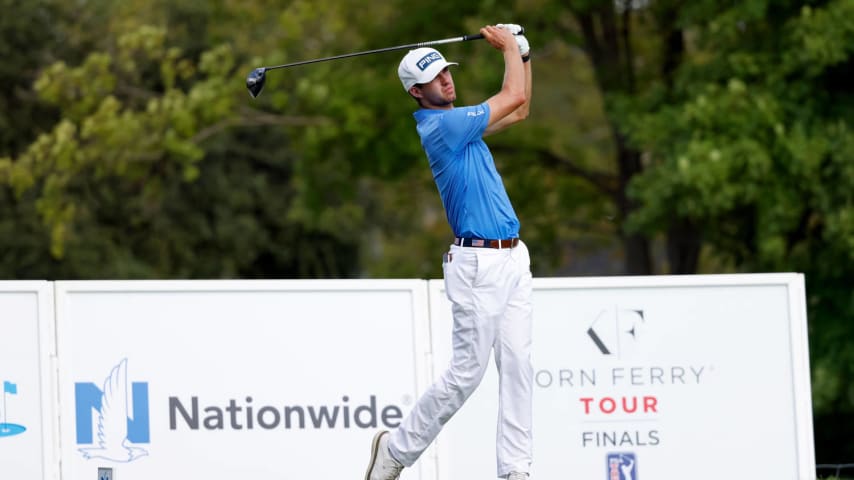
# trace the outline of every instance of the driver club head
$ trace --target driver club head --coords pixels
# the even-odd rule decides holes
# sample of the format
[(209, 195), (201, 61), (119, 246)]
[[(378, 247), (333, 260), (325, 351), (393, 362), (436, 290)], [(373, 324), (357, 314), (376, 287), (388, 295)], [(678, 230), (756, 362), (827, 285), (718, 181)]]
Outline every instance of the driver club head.
[(264, 86), (266, 68), (260, 67), (251, 71), (247, 77), (246, 82), (247, 89), (252, 97), (255, 98), (260, 94)]

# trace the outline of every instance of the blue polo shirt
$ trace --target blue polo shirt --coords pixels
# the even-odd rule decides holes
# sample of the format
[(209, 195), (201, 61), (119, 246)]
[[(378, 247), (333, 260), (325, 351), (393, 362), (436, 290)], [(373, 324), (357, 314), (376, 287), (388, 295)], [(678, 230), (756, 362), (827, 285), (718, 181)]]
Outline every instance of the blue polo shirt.
[(483, 140), (483, 134), (488, 124), (490, 106), (485, 102), (480, 105), (443, 110), (421, 109), (414, 113), (421, 142), (429, 160), (430, 166), (443, 203), (448, 221), (456, 236), (489, 239), (503, 239), (519, 237), (519, 222), (494, 163), (491, 153)]

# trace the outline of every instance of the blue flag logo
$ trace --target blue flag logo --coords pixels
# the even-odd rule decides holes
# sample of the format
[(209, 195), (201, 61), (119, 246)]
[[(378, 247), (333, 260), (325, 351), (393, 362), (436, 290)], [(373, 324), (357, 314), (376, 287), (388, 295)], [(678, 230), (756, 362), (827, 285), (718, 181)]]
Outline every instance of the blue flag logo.
[(0, 438), (17, 435), (26, 431), (26, 427), (22, 425), (13, 423), (9, 423), (8, 418), (7, 395), (17, 395), (18, 393), (17, 384), (9, 381), (3, 381), (3, 397), (2, 420), (0, 423)]

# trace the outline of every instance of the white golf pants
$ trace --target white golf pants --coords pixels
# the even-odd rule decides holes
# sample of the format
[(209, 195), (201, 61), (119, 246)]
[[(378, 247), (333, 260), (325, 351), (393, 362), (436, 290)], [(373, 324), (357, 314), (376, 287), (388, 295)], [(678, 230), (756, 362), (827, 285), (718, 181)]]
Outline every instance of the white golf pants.
[(532, 391), (533, 369), (531, 362), (532, 284), (529, 251), (521, 240), (515, 248), (503, 249), (451, 246), (443, 268), (447, 295), (453, 306), (453, 354), (449, 367), (421, 397), (399, 427), (390, 434), (389, 448), (392, 455), (405, 466), (412, 466), (479, 384), (488, 366), (489, 354), (493, 350), (499, 377), (499, 401), (496, 448), (498, 477), (502, 477), (512, 472), (528, 472), (532, 459)]

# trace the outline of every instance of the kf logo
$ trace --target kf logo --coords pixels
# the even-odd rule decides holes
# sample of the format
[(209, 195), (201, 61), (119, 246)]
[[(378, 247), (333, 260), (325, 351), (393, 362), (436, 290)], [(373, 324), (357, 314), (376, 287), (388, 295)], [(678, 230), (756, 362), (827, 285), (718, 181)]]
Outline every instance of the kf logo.
[(604, 309), (598, 313), (588, 329), (587, 334), (600, 352), (604, 355), (616, 355), (619, 359), (625, 353), (635, 348), (635, 344), (641, 335), (646, 321), (643, 309), (631, 309), (615, 307), (614, 308)]

